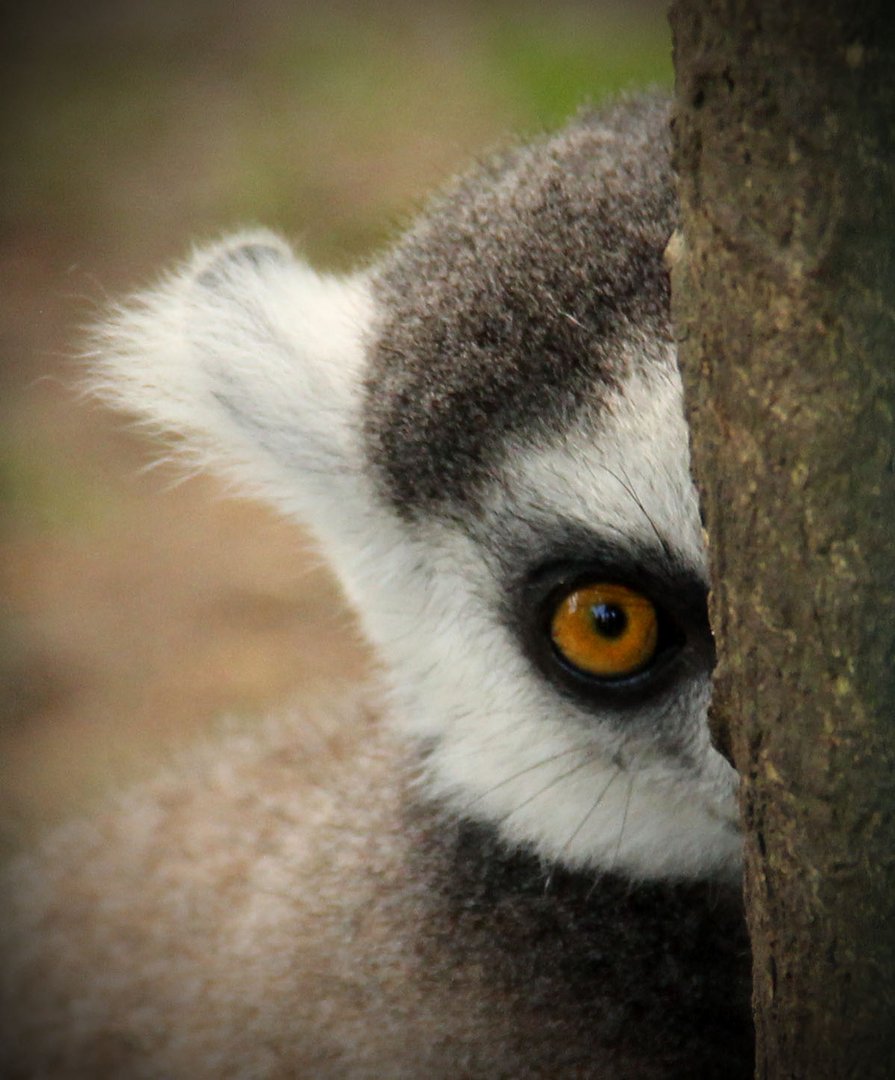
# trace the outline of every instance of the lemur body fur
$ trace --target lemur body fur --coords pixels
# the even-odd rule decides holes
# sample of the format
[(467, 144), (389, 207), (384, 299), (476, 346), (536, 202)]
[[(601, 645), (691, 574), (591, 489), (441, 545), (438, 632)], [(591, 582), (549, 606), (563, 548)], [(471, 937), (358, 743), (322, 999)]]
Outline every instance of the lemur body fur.
[[(203, 749), (90, 820), (60, 830), (8, 872), (6, 1049), (11, 1076), (408, 1078), (427, 1077), (730, 1077), (751, 1075), (748, 958), (739, 894), (734, 771), (710, 745), (706, 718), (713, 653), (705, 613), (706, 561), (689, 461), (662, 253), (677, 220), (664, 101), (644, 97), (580, 116), (558, 134), (509, 151), (454, 182), (407, 235), (374, 265), (344, 279), (316, 275), (270, 233), (245, 234), (209, 248), (113, 319), (97, 355), (98, 391), (166, 433), (181, 433), (196, 460), (220, 468), (316, 530), (386, 667), (385, 693), (347, 701), (315, 724), (298, 715)], [(583, 580), (648, 596), (650, 657), (619, 676), (586, 672), (559, 653), (558, 612)], [(593, 602), (612, 645), (639, 611)]]

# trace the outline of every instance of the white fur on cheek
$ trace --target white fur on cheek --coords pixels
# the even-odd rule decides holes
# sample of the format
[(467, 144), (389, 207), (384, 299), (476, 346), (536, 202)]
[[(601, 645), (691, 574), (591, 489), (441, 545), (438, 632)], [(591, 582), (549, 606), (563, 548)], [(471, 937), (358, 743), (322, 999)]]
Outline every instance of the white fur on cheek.
[[(618, 870), (636, 878), (730, 877), (738, 873), (741, 846), (735, 825), (736, 774), (710, 744), (706, 718), (709, 690), (707, 675), (677, 688), (672, 702), (642, 710), (635, 735), (618, 717), (604, 717), (560, 693), (534, 670), (497, 614), (502, 599), (483, 553), (473, 539), (447, 527), (399, 526), (384, 517), (376, 531), (384, 542), (370, 547), (368, 576), (363, 571), (354, 595), (363, 595), (366, 624), (394, 674), (393, 711), (402, 729), (431, 743), (428, 784), (460, 813), (495, 825), (510, 843), (532, 849), (549, 861), (586, 870)], [(699, 570), (705, 559), (676, 374), (672, 368), (649, 381), (633, 378), (594, 432), (584, 422), (555, 445), (537, 450), (516, 447), (492, 493), (493, 513), (515, 521), (533, 512), (580, 523), (620, 544), (627, 537), (657, 543), (657, 534), (673, 543), (677, 559)], [(663, 722), (681, 734), (686, 760), (664, 749), (659, 733)]]
[[(586, 870), (617, 870), (636, 878), (728, 877), (738, 873), (739, 839), (733, 826), (735, 774), (705, 739), (706, 767), (702, 773), (665, 759), (649, 741), (631, 746), (612, 726), (572, 704), (534, 672), (505, 627), (494, 620), (483, 563), (471, 540), (457, 535), (431, 533), (412, 541), (395, 530), (388, 543), (369, 547), (368, 577), (361, 566), (351, 594), (365, 597), (361, 615), (391, 674), (391, 715), (401, 731), (432, 745), (426, 782), (430, 794), (445, 798), (459, 814), (497, 826), (509, 843), (532, 850), (551, 862)], [(708, 687), (700, 686), (683, 706), (697, 723), (704, 724)]]

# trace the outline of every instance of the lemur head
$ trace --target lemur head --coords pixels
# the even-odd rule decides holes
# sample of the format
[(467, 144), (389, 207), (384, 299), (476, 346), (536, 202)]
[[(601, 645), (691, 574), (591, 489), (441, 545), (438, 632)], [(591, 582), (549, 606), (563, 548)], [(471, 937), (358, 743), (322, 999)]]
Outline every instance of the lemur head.
[(348, 277), (319, 276), (270, 233), (244, 234), (195, 254), (189, 264), (114, 317), (98, 353), (99, 390), (167, 433), (181, 434), (195, 457), (228, 471), (316, 530), (389, 673), (393, 721), (424, 750), (428, 791), (470, 818), (495, 825), (506, 840), (573, 869), (622, 871), (633, 878), (724, 876), (736, 874), (735, 773), (710, 744), (706, 718), (713, 653), (706, 615), (706, 561), (688, 453), (662, 257), (677, 214), (669, 162), (667, 109), (660, 100), (642, 99), (580, 117), (558, 134), (504, 154), (457, 181), (380, 261)]

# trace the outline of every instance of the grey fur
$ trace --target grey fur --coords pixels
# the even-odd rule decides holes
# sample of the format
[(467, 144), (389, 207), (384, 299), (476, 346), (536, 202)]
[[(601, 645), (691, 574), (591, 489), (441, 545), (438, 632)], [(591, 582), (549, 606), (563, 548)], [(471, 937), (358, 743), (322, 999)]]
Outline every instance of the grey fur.
[[(440, 825), (434, 843), (429, 831), (432, 887), (438, 921), (444, 921), (445, 936), (433, 935), (443, 951), (440, 963), (468, 966), (472, 956), (488, 957), (490, 992), (504, 992), (515, 1029), (503, 1052), (508, 1076), (593, 1076), (743, 1078), (752, 1075), (747, 941), (738, 890), (712, 883), (680, 884), (657, 883), (635, 887), (623, 877), (608, 874), (597, 880), (585, 875), (547, 869), (525, 853), (509, 853), (491, 831), (454, 822)], [(414, 852), (427, 852), (425, 843), (417, 841)]]
[(603, 112), (585, 112), (561, 133), (509, 151), (457, 181), (382, 264), (374, 281), (387, 315), (374, 348), (367, 386), (366, 435), (390, 499), (407, 515), (468, 502), (507, 444), (507, 435), (523, 433), (530, 439), (565, 428), (586, 401), (592, 409), (606, 384), (617, 385), (627, 374), (619, 368), (620, 346), (634, 334), (670, 343), (667, 276), (661, 258), (676, 221), (676, 202), (671, 174), (668, 102), (657, 96), (634, 99)]
[[(353, 734), (338, 733), (314, 749), (315, 776), (309, 780), (303, 736), (286, 726), (225, 745), (226, 756), (186, 758), (179, 775), (161, 777), (95, 820), (56, 835), (42, 860), (29, 858), (15, 867), (15, 928), (26, 942), (45, 936), (37, 952), (4, 941), (6, 996), (0, 1018), (0, 1062), (4, 1078), (114, 1078), (118, 1080), (285, 1078), (313, 1080), (399, 1080), (591, 1078), (595, 1080), (746, 1080), (751, 1074), (747, 949), (737, 889), (709, 883), (633, 886), (623, 879), (552, 872), (525, 854), (508, 852), (493, 834), (457, 820), (419, 797), (418, 764), (370, 717), (357, 717)], [(216, 854), (211, 878), (203, 860), (210, 842)], [(274, 923), (250, 914), (262, 904), (274, 913)], [(154, 837), (164, 837), (164, 863), (159, 867)]]

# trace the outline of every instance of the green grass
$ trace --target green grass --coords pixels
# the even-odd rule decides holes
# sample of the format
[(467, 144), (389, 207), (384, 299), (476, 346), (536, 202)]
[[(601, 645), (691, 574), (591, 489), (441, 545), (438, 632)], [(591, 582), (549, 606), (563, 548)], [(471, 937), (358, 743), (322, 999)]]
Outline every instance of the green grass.
[(4, 200), (0, 222), (86, 234), (104, 244), (135, 245), (150, 233), (203, 235), (244, 220), (263, 221), (305, 237), (310, 253), (331, 262), (367, 250), (384, 237), (396, 219), (447, 173), (506, 130), (529, 131), (557, 125), (580, 104), (626, 87), (671, 81), (670, 34), (659, 4), (507, 3), (456, 4), (446, 0), (440, 5), (362, 3), (288, 8), (275, 17), (261, 15), (249, 5), (228, 24), (224, 9), (193, 3), (191, 17), (149, 19), (88, 32), (43, 38), (12, 65), (9, 75), (15, 107), (8, 110), (0, 154)]
[(98, 480), (85, 471), (80, 461), (68, 462), (60, 457), (57, 446), (35, 446), (33, 438), (16, 438), (7, 436), (0, 445), (0, 516), (7, 524), (15, 521), (17, 529), (23, 532), (86, 533), (105, 521), (115, 505), (104, 495)]
[(621, 90), (656, 84), (672, 84), (670, 31), (666, 22), (654, 11), (624, 18), (617, 11), (598, 19), (585, 17), (580, 9), (558, 8), (551, 14), (541, 8), (532, 8), (529, 19), (511, 22), (501, 21), (492, 26), (488, 41), (487, 59), (516, 113), (540, 126), (551, 127), (559, 124), (584, 101), (597, 101)]

